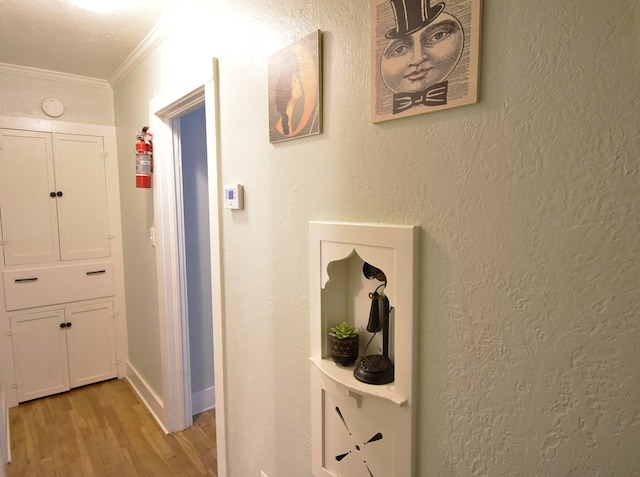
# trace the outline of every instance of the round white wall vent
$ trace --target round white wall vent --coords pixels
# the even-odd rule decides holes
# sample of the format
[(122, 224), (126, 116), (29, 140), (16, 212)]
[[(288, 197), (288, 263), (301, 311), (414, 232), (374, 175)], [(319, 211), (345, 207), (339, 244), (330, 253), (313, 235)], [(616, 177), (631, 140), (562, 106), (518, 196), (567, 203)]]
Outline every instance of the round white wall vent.
[(44, 113), (49, 116), (56, 118), (61, 116), (64, 112), (65, 108), (62, 102), (57, 99), (53, 98), (46, 98), (42, 103), (41, 107)]

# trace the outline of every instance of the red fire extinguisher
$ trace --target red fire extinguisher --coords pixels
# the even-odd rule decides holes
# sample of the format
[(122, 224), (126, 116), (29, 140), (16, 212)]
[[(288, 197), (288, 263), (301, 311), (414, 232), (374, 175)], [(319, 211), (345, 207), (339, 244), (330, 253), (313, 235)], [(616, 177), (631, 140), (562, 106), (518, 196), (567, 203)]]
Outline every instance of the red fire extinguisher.
[(151, 188), (151, 174), (153, 171), (153, 153), (152, 134), (148, 132), (149, 126), (144, 126), (141, 131), (137, 133), (136, 152), (136, 188)]

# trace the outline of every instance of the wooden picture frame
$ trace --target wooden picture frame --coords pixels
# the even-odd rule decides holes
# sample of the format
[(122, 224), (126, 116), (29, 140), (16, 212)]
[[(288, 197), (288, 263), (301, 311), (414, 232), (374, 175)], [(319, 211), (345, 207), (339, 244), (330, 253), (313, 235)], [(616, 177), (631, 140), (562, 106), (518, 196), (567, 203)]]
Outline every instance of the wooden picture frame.
[(478, 82), (481, 29), (481, 0), (444, 0), (438, 3), (433, 0), (371, 0), (370, 10), (371, 20), (371, 121), (377, 122), (436, 111), (474, 103), (478, 101)]

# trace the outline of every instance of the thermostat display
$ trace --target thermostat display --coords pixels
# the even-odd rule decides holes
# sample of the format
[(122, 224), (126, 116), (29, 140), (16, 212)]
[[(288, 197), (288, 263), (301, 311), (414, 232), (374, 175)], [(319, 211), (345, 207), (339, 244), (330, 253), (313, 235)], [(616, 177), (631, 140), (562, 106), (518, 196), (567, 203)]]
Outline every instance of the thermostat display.
[(227, 209), (243, 209), (243, 186), (239, 184), (224, 185), (224, 207)]

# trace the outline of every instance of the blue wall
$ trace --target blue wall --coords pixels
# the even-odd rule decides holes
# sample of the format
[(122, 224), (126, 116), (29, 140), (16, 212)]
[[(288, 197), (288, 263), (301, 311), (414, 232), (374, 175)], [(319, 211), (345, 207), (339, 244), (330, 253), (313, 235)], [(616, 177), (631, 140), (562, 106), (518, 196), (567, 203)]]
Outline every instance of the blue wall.
[(193, 393), (214, 387), (212, 311), (209, 236), (208, 189), (205, 121), (204, 106), (196, 110), (181, 117), (180, 122), (182, 157), (183, 194), (188, 296), (190, 357), (191, 363), (191, 384)]

